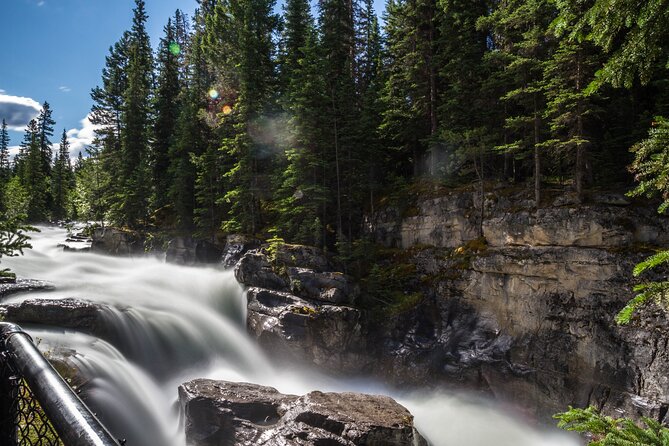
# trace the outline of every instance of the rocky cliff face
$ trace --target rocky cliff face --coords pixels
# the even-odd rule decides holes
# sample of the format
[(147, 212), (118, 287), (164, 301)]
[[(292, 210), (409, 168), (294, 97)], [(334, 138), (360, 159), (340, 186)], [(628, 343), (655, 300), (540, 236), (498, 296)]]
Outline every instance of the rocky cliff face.
[[(614, 316), (632, 296), (632, 266), (648, 253), (648, 245), (669, 245), (668, 222), (650, 209), (632, 207), (624, 198), (610, 195), (594, 197), (595, 204), (584, 206), (556, 206), (536, 211), (527, 208), (522, 200), (485, 197), (485, 217), (481, 222), (476, 193), (457, 193), (420, 202), (409, 216), (403, 217), (396, 208), (383, 211), (368, 228), (377, 240), (391, 246), (413, 249), (411, 261), (425, 284), (426, 298), (417, 307), (373, 328), (372, 335), (378, 338), (376, 354), (395, 382), (458, 382), (511, 401), (542, 418), (571, 406), (594, 405), (612, 414), (645, 415), (664, 421), (669, 407), (668, 344), (669, 325), (665, 314), (647, 314), (626, 327), (616, 326)], [(487, 248), (458, 257), (466, 248), (467, 243), (478, 238), (482, 231)]]

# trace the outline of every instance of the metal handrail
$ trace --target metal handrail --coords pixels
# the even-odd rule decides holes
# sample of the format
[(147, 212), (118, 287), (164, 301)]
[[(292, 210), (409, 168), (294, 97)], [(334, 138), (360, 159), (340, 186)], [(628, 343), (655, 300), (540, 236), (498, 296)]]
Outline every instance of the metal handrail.
[(60, 438), (66, 446), (120, 446), (118, 442), (74, 392), (34, 345), (30, 336), (26, 333), (16, 324), (0, 322), (0, 347), (2, 351), (4, 360), (11, 362), (12, 368), (18, 372), (28, 385)]

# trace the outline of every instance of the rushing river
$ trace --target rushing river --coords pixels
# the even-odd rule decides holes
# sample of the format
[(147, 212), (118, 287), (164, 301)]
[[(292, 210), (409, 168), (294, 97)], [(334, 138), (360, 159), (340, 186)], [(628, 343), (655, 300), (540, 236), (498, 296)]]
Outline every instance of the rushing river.
[(112, 308), (104, 319), (115, 336), (113, 344), (84, 334), (55, 328), (26, 328), (44, 351), (66, 348), (77, 352), (72, 359), (86, 378), (85, 400), (117, 437), (127, 439), (129, 446), (183, 446), (184, 440), (179, 424), (177, 405), (177, 386), (193, 378), (208, 378), (250, 382), (274, 387), (283, 393), (303, 394), (313, 390), (334, 391), (354, 391), (389, 394), (414, 413), (417, 428), (432, 444), (442, 446), (567, 446), (579, 444), (574, 438), (562, 433), (537, 430), (505, 413), (503, 408), (474, 399), (445, 393), (405, 394), (370, 381), (333, 379), (305, 369), (287, 370), (274, 366), (245, 334), (245, 300), (241, 286), (236, 282), (231, 271), (209, 268), (195, 268), (172, 265), (155, 258), (116, 258), (87, 253), (64, 252), (56, 246), (67, 237), (64, 229), (43, 226), (41, 233), (32, 235), (33, 248), (22, 257), (3, 258), (3, 267), (9, 267), (20, 277), (48, 280), (56, 286), (56, 291), (11, 296), (10, 301), (16, 302), (28, 298), (80, 298), (107, 304)]

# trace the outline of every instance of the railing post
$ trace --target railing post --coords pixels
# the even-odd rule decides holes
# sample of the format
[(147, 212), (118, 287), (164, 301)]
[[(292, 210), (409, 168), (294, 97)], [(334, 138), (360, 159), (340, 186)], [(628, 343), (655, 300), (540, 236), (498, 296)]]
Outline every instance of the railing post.
[(0, 342), (0, 444), (7, 445), (17, 444), (17, 431), (16, 424), (18, 407), (17, 405), (19, 379), (9, 365), (9, 355), (4, 346), (4, 342)]

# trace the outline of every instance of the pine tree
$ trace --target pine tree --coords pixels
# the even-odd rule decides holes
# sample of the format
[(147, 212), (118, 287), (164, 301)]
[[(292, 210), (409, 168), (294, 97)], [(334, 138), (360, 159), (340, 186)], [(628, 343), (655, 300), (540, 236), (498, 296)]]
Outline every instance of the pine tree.
[(52, 117), (52, 111), (48, 102), (45, 101), (42, 105), (42, 108), (38, 117), (37, 120), (39, 131), (39, 144), (42, 157), (42, 164), (43, 162), (42, 171), (48, 176), (50, 176), (51, 170), (51, 165), (53, 157), (52, 143), (49, 138), (53, 136), (55, 121)]
[[(411, 175), (418, 176), (422, 170), (422, 164), (428, 147), (427, 142), (437, 129), (436, 112), (437, 91), (436, 66), (431, 65), (433, 48), (430, 42), (423, 39), (419, 34), (419, 29), (429, 34), (434, 24), (425, 24), (425, 17), (420, 17), (417, 3), (424, 0), (391, 0), (387, 3), (385, 21), (386, 47), (385, 67), (386, 79), (381, 96), (383, 105), (383, 121), (380, 127), (382, 136), (392, 154), (392, 162), (397, 172), (407, 177)], [(430, 7), (422, 7), (422, 11), (430, 11)]]
[[(294, 61), (295, 65), (290, 71), (284, 102), (285, 111), (289, 114), (290, 144), (285, 151), (286, 165), (278, 177), (274, 200), (277, 213), (276, 226), (282, 238), (289, 241), (320, 246), (324, 243), (324, 215), (327, 190), (323, 182), (325, 177), (322, 153), (325, 149), (323, 130), (325, 124), (319, 110), (327, 99), (324, 93), (324, 80), (322, 74), (322, 59), (318, 54), (317, 39), (312, 17), (307, 12), (299, 21), (294, 19), (287, 22), (285, 32), (294, 36), (288, 42), (302, 42), (299, 51), (300, 58)], [(303, 35), (299, 35), (292, 27), (296, 22)], [(291, 47), (286, 44), (286, 50), (291, 51)]]
[(169, 147), (173, 144), (174, 132), (180, 108), (179, 96), (181, 89), (180, 73), (181, 45), (177, 43), (178, 32), (177, 24), (180, 20), (180, 11), (175, 14), (174, 22), (170, 18), (164, 29), (165, 35), (160, 41), (157, 58), (158, 64), (158, 73), (155, 96), (155, 119), (153, 132), (152, 155), (152, 176), (154, 185), (152, 204), (155, 209), (165, 206), (168, 202), (169, 188), (173, 181), (170, 175)]
[(5, 119), (3, 119), (0, 128), (0, 170), (3, 174), (8, 172), (10, 168), (9, 153), (9, 144), (10, 140)]
[(289, 0), (284, 4), (283, 29), (281, 41), (282, 45), (280, 57), (279, 61), (282, 90), (283, 96), (290, 96), (290, 82), (295, 76), (295, 72), (300, 69), (300, 61), (304, 59), (304, 53), (308, 35), (311, 31), (314, 25), (310, 10), (310, 6), (308, 0)]
[(146, 222), (148, 215), (148, 203), (150, 192), (149, 148), (150, 98), (152, 87), (152, 59), (149, 38), (145, 28), (147, 17), (143, 0), (136, 0), (136, 6), (134, 10), (133, 24), (129, 36), (127, 76), (127, 87), (123, 92), (123, 102), (121, 118), (123, 130), (121, 137), (120, 167), (118, 180), (120, 184), (120, 193), (113, 208), (115, 221), (133, 227)]
[[(358, 132), (360, 136), (359, 142), (361, 163), (361, 171), (364, 175), (364, 187), (360, 185), (359, 190), (361, 209), (365, 209), (373, 214), (377, 191), (381, 190), (381, 184), (385, 177), (382, 173), (386, 168), (385, 155), (381, 142), (379, 131), (382, 121), (382, 110), (381, 93), (385, 80), (382, 70), (383, 66), (382, 53), (382, 39), (379, 22), (371, 0), (365, 0), (358, 26), (360, 30), (359, 35), (358, 75), (357, 80), (360, 112), (359, 127)], [(363, 206), (368, 198), (368, 206)]]
[(50, 189), (48, 177), (44, 171), (43, 154), (41, 144), (41, 128), (37, 121), (33, 119), (28, 125), (24, 139), (24, 142), (28, 143), (25, 154), (23, 173), (22, 184), (29, 196), (29, 202), (27, 212), (28, 221), (33, 222), (42, 222), (48, 220), (48, 198)]
[(83, 167), (84, 161), (83, 155), (81, 151), (79, 151), (77, 156), (77, 160), (74, 167), (74, 171), (75, 173)]
[(498, 4), (497, 8), (488, 15), (479, 20), (479, 25), (501, 40), (498, 51), (505, 51), (507, 58), (506, 69), (510, 72), (511, 86), (501, 99), (508, 103), (509, 111), (506, 123), (508, 142), (498, 147), (502, 152), (512, 153), (517, 157), (531, 156), (533, 160), (534, 192), (535, 203), (538, 208), (541, 202), (542, 153), (540, 144), (544, 141), (546, 132), (544, 120), (545, 100), (542, 90), (543, 70), (545, 60), (550, 52), (550, 40), (545, 37), (554, 12), (550, 2), (546, 0), (509, 0)]
[(68, 140), (66, 131), (63, 130), (58, 153), (55, 158), (54, 166), (52, 170), (51, 187), (53, 199), (52, 216), (55, 220), (60, 220), (68, 217), (68, 212), (70, 209), (70, 192), (72, 187), (73, 175), (69, 151), (70, 145)]
[(323, 68), (327, 101), (323, 106), (323, 112), (326, 118), (329, 150), (325, 152), (326, 173), (332, 173), (330, 178), (326, 183), (334, 193), (334, 220), (326, 222), (336, 229), (337, 242), (345, 243), (351, 239), (353, 231), (353, 211), (359, 209), (353, 196), (354, 182), (360, 169), (360, 162), (354, 155), (359, 138), (358, 129), (359, 116), (358, 99), (356, 95), (356, 44), (355, 21), (358, 5), (354, 0), (325, 0), (320, 3), (319, 25), (321, 50), (324, 58)]
[[(204, 17), (200, 9), (195, 14), (195, 29), (187, 46), (184, 86), (180, 94), (181, 109), (177, 121), (174, 136), (169, 151), (169, 175), (172, 181), (168, 190), (169, 200), (176, 214), (176, 224), (183, 229), (192, 229), (195, 224), (197, 165), (204, 169), (204, 163), (200, 163), (200, 157), (211, 147), (215, 155), (217, 146), (212, 142), (212, 131), (205, 119), (206, 99), (211, 77), (203, 53)], [(208, 208), (209, 204), (217, 208), (216, 197), (211, 200), (202, 198), (199, 216), (203, 218), (198, 225), (201, 235), (211, 236), (218, 228), (220, 224), (219, 216), (209, 223), (204, 216), (218, 215), (221, 213)], [(208, 173), (200, 172), (203, 176), (198, 186), (208, 191), (207, 185), (212, 183), (220, 187), (217, 177), (210, 183)], [(202, 189), (199, 193), (206, 195)]]
[(591, 122), (598, 110), (595, 104), (596, 96), (587, 91), (587, 87), (594, 77), (596, 70), (600, 67), (599, 56), (591, 43), (585, 40), (586, 31), (575, 26), (581, 20), (591, 0), (556, 0), (558, 16), (551, 25), (551, 31), (558, 40), (557, 48), (544, 67), (544, 87), (547, 100), (546, 114), (549, 119), (553, 139), (547, 141), (542, 145), (559, 154), (565, 154), (573, 159), (575, 189), (579, 200), (583, 200), (583, 190), (589, 163), (587, 159), (587, 150), (593, 141), (588, 132), (588, 123)]
[(9, 157), (9, 144), (10, 140), (5, 119), (3, 119), (0, 128), (0, 209), (4, 209), (4, 203), (3, 198), (6, 185), (12, 175)]
[(91, 93), (93, 104), (89, 118), (90, 122), (96, 126), (95, 133), (96, 137), (92, 148), (97, 154), (96, 163), (100, 164), (102, 175), (97, 178), (103, 185), (98, 192), (104, 196), (99, 199), (109, 204), (116, 203), (121, 193), (121, 143), (124, 130), (124, 123), (122, 119), (124, 100), (123, 96), (128, 84), (127, 68), (128, 64), (128, 50), (130, 39), (130, 33), (126, 30), (120, 40), (110, 47), (105, 66), (102, 72), (102, 85), (93, 89)]
[[(262, 118), (273, 111), (274, 94), (276, 87), (273, 37), (279, 20), (273, 13), (274, 0), (246, 0), (238, 2), (221, 2), (216, 5), (212, 19), (207, 22), (208, 28), (207, 48), (209, 58), (213, 64), (226, 69), (217, 71), (217, 82), (228, 92), (220, 98), (235, 101), (228, 108), (228, 114), (223, 113), (221, 126), (226, 128), (221, 150), (232, 162), (231, 167), (226, 169), (224, 175), (228, 188), (223, 200), (229, 205), (228, 217), (223, 224), (224, 231), (239, 231), (247, 233), (256, 233), (262, 225), (262, 199), (259, 183), (261, 175), (267, 170), (268, 143), (260, 137), (252, 137), (251, 133), (263, 127)], [(220, 63), (232, 64), (227, 66)]]
[(634, 0), (620, 0), (613, 3), (609, 0), (596, 0), (583, 19), (591, 28), (591, 38), (609, 54), (602, 70), (598, 71), (594, 87), (600, 86), (604, 83), (609, 83), (617, 87), (631, 88), (637, 77), (644, 85), (649, 82), (659, 67), (669, 68), (669, 50), (666, 43), (669, 38), (669, 9), (666, 0), (649, 0), (641, 2)]
[(439, 75), (442, 84), (438, 111), (440, 126), (444, 131), (461, 132), (481, 126), (485, 123), (484, 103), (480, 93), (485, 72), (482, 66), (487, 43), (487, 35), (476, 27), (478, 19), (486, 13), (488, 6), (485, 0), (440, 0), (438, 4), (441, 9), (438, 22), (439, 26), (435, 54), (439, 67)]

